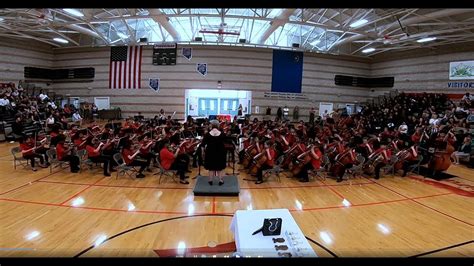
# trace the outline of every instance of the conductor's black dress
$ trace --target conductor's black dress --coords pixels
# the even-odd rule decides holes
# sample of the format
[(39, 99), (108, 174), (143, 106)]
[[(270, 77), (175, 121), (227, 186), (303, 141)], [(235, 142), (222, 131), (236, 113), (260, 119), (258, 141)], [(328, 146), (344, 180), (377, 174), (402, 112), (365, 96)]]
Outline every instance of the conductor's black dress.
[(205, 155), (204, 166), (207, 170), (214, 171), (220, 171), (226, 168), (226, 152), (224, 144), (225, 139), (225, 135), (221, 132), (216, 129), (214, 129), (207, 133), (204, 137), (201, 145), (205, 148)]

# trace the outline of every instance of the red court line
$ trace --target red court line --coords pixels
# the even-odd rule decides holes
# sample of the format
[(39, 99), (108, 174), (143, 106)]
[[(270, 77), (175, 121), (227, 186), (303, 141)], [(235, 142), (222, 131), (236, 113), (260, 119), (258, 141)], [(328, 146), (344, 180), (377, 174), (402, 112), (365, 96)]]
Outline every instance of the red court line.
[(213, 197), (212, 204), (212, 213), (215, 214), (216, 212), (216, 199), (217, 198)]
[[(184, 214), (188, 214), (188, 212), (168, 211), (163, 211), (143, 210), (139, 210), (129, 211), (125, 209), (104, 208), (96, 207), (89, 207), (83, 206), (85, 207), (76, 206), (78, 207), (67, 205), (63, 205), (55, 203), (49, 203), (30, 201), (24, 200), (10, 199), (0, 198), (0, 200), (12, 202), (29, 203), (31, 204), (42, 205), (70, 208), (79, 209), (93, 210), (108, 211), (120, 212), (133, 213), (140, 213), (163, 214), (177, 214), (181, 215)], [(212, 214), (212, 213), (204, 212), (194, 212), (193, 215), (196, 214)], [(215, 214), (228, 214), (232, 215), (234, 213), (227, 213), (223, 212), (221, 213), (214, 213)]]
[(327, 188), (331, 190), (331, 191), (337, 195), (342, 199), (345, 199), (345, 197), (341, 194), (335, 190), (333, 189), (329, 186), (324, 183), (324, 181), (319, 181), (322, 182), (324, 184), (325, 184)]
[(63, 205), (67, 202), (76, 197), (91, 187), (95, 184), (99, 182), (105, 178), (105, 176), (103, 177), (102, 178), (98, 180), (94, 183), (88, 186), (82, 190), (78, 192), (71, 197), (66, 200), (59, 205)]
[[(77, 183), (69, 182), (53, 181), (44, 180), (38, 182), (51, 183), (61, 184), (80, 185), (91, 185), (95, 187), (105, 187), (128, 188), (133, 188), (156, 189), (182, 189), (189, 190), (193, 188), (185, 187), (167, 187), (145, 186), (134, 186), (112, 185), (95, 184), (85, 183)], [(247, 189), (251, 190), (256, 189), (290, 189), (301, 188), (324, 187), (342, 186), (346, 186), (365, 185), (372, 184), (375, 182), (367, 182), (363, 183), (347, 184), (342, 184), (326, 185), (328, 184), (320, 185), (295, 186), (283, 187), (284, 186), (276, 187), (269, 187), (239, 188), (242, 189)]]
[(2, 193), (0, 193), (0, 195), (3, 195), (16, 190), (32, 184), (36, 182), (40, 182), (40, 180), (48, 177), (54, 174), (61, 172), (64, 169), (60, 169), (59, 171), (51, 173), (45, 176), (32, 181), (27, 183), (23, 185), (10, 190)]
[[(188, 214), (188, 212), (164, 211), (143, 210), (139, 210), (129, 211), (125, 209), (104, 208), (96, 207), (83, 207), (77, 206), (63, 205), (55, 203), (48, 203), (32, 201), (13, 199), (4, 198), (0, 198), (0, 201), (18, 202), (23, 203), (27, 203), (39, 205), (45, 205), (50, 206), (71, 208), (91, 210), (112, 211), (118, 212), (139, 213), (165, 214)], [(339, 205), (335, 206), (320, 207), (301, 209), (303, 210), (295, 209), (289, 209), (290, 212), (313, 211), (325, 210), (330, 209), (346, 208), (355, 207), (361, 207), (375, 205), (387, 204), (397, 202), (409, 201), (409, 200), (440, 196), (451, 194), (451, 192), (445, 193), (425, 196), (413, 198), (409, 198), (396, 200), (386, 201), (361, 204), (355, 204), (348, 207)], [(232, 215), (234, 213), (218, 212), (211, 213), (201, 212), (196, 212), (192, 214), (228, 214)]]
[(419, 202), (414, 199), (408, 197), (396, 191), (381, 184), (377, 182), (374, 182), (378, 185), (399, 195), (416, 203), (420, 205), (430, 209), (441, 214), (446, 216), (463, 223), (472, 226), (474, 226), (474, 224), (472, 224), (468, 222), (462, 220), (450, 215), (436, 209)]

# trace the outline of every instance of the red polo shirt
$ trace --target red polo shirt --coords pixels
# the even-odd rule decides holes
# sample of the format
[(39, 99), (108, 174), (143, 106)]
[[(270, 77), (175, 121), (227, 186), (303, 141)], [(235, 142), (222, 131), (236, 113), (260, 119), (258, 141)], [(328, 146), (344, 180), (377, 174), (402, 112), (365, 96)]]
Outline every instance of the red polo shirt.
[(161, 164), (164, 169), (169, 170), (175, 159), (174, 156), (174, 154), (165, 147), (160, 151), (160, 158)]

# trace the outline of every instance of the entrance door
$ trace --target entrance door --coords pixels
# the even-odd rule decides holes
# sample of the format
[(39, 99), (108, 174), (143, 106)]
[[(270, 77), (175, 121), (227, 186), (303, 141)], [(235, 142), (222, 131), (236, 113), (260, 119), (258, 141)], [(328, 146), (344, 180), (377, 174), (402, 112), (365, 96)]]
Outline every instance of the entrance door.
[(198, 112), (198, 116), (202, 116), (217, 115), (218, 113), (218, 100), (215, 98), (199, 98), (198, 107), (199, 111)]
[(238, 113), (238, 99), (221, 99), (220, 102), (220, 114), (228, 114), (232, 117), (236, 116)]

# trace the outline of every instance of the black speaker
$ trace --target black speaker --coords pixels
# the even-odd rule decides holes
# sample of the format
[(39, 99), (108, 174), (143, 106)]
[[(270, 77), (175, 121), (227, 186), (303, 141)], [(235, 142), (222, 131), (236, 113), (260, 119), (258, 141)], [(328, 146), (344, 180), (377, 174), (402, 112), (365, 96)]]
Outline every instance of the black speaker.
[(239, 43), (246, 43), (246, 39), (239, 39)]
[(202, 41), (202, 37), (195, 37), (195, 41)]
[(140, 38), (140, 42), (146, 42), (149, 40), (146, 38)]
[(299, 44), (298, 43), (294, 43), (293, 42), (292, 47), (297, 48), (299, 47)]

